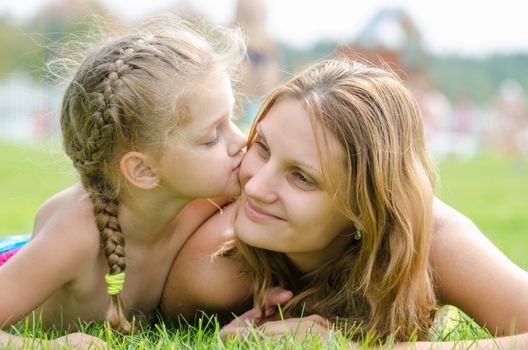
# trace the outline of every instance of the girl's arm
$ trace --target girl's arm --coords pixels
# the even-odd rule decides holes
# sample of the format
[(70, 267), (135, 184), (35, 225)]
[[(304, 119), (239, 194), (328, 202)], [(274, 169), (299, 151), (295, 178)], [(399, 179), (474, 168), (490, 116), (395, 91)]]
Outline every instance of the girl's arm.
[(489, 241), (471, 221), (439, 200), (435, 200), (434, 208), (435, 224), (431, 252), (431, 263), (439, 299), (444, 303), (450, 304), (458, 307), (479, 323), (498, 335), (509, 335), (515, 333), (528, 332), (528, 273), (514, 264)]
[[(93, 264), (99, 253), (100, 249), (98, 235), (89, 235), (86, 223), (79, 220), (68, 219), (63, 217), (42, 218), (46, 210), (41, 210), (37, 215), (35, 223), (37, 233), (31, 241), (0, 268), (0, 328), (3, 329), (17, 322), (44, 303), (52, 294), (69, 282), (75, 279), (86, 266)], [(46, 312), (56, 310), (42, 310)]]
[(82, 333), (74, 333), (52, 340), (46, 340), (30, 338), (25, 338), (18, 336), (12, 335), (0, 330), (0, 346), (8, 348), (9, 347), (28, 349), (26, 348), (45, 348), (50, 347), (52, 348), (64, 346), (72, 347), (76, 349), (86, 348), (87, 349), (106, 349), (108, 344), (99, 338)]

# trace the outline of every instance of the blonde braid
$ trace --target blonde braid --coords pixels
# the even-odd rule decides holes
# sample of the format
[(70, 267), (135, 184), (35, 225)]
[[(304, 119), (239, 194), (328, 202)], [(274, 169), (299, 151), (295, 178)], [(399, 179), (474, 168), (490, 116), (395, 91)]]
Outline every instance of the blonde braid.
[[(126, 267), (125, 256), (125, 239), (120, 227), (118, 216), (119, 199), (115, 190), (109, 180), (105, 170), (109, 161), (113, 157), (114, 149), (117, 139), (122, 131), (122, 119), (120, 107), (116, 94), (123, 85), (121, 78), (131, 68), (123, 61), (127, 54), (132, 53), (131, 49), (123, 50), (117, 50), (119, 57), (115, 62), (104, 64), (94, 68), (104, 74), (105, 69), (107, 77), (97, 86), (97, 91), (89, 94), (92, 104), (96, 109), (87, 120), (86, 139), (78, 142), (72, 142), (74, 150), (71, 155), (75, 166), (81, 175), (81, 180), (93, 204), (96, 223), (101, 239), (109, 270), (109, 275), (116, 275), (124, 272)], [(130, 333), (131, 325), (127, 319), (119, 293), (110, 296), (109, 304), (106, 317), (110, 327), (124, 333)]]
[[(93, 203), (96, 220), (96, 224), (101, 235), (104, 253), (106, 257), (110, 276), (125, 272), (126, 267), (125, 256), (125, 239), (119, 224), (118, 213), (119, 201), (115, 190), (110, 191), (91, 192), (90, 197)], [(105, 148), (97, 148), (97, 135), (102, 144), (109, 141), (115, 146), (117, 135), (120, 131), (120, 116), (119, 103), (114, 92), (118, 91), (123, 85), (121, 77), (130, 67), (124, 63), (123, 58), (119, 58), (115, 62), (111, 72), (102, 84), (102, 95), (98, 94), (98, 101), (103, 108), (98, 128), (93, 128), (95, 145), (92, 157), (103, 156), (104, 152), (100, 150)], [(131, 325), (127, 319), (119, 293), (110, 296), (106, 319), (110, 327), (124, 333), (130, 333)], [(125, 51), (119, 50), (120, 56), (125, 57)], [(131, 52), (131, 48), (126, 51)], [(113, 188), (108, 185), (108, 189)]]

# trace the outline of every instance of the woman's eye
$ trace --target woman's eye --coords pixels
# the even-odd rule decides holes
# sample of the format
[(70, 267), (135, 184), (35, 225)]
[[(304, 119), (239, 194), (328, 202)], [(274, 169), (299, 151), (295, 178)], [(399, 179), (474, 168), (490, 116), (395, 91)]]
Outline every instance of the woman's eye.
[(297, 185), (303, 189), (309, 190), (317, 187), (317, 184), (310, 178), (304, 175), (303, 173), (297, 171), (292, 173), (293, 178), (297, 184)]
[(260, 139), (258, 139), (254, 141), (254, 143), (256, 146), (258, 150), (259, 154), (260, 154), (263, 156), (269, 156), (270, 152), (269, 147)]
[(312, 182), (308, 179), (301, 173), (297, 173), (299, 172), (295, 173), (294, 174), (294, 175), (297, 179), (299, 181), (302, 183), (307, 184), (311, 184)]

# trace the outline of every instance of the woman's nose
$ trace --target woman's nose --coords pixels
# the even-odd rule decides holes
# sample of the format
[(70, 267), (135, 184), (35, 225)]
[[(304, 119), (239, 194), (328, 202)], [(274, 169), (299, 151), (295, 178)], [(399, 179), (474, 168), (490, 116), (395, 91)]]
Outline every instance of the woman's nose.
[(272, 167), (267, 163), (255, 171), (247, 180), (244, 186), (244, 191), (246, 195), (260, 202), (271, 203), (277, 199), (278, 184)]

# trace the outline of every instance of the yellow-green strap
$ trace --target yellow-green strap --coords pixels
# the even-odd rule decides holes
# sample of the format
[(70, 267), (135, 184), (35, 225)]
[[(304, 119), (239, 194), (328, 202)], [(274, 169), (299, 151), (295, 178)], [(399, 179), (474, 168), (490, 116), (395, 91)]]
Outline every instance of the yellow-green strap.
[(106, 274), (105, 277), (106, 283), (108, 284), (108, 288), (107, 290), (109, 295), (117, 295), (123, 290), (125, 278), (125, 274), (126, 273), (122, 272), (121, 273), (115, 274), (114, 275)]

